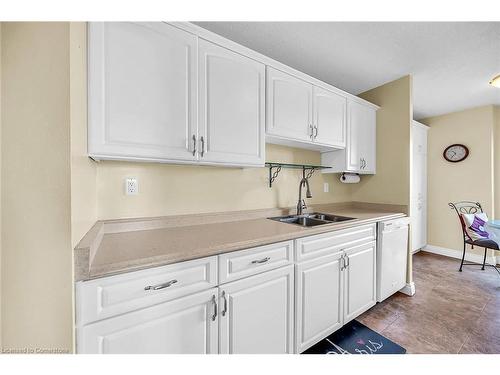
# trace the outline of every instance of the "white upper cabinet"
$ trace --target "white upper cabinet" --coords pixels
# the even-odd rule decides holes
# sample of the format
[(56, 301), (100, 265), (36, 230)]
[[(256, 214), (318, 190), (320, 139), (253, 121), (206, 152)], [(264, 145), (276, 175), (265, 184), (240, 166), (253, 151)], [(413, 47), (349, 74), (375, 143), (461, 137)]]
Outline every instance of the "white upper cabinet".
[(287, 73), (268, 67), (267, 72), (267, 102), (266, 137), (268, 142), (322, 151), (345, 148), (346, 142), (346, 129), (345, 125), (346, 105), (346, 98), (339, 94), (314, 85)]
[(307, 142), (312, 141), (313, 132), (312, 125), (312, 85), (295, 77), (270, 67), (267, 67), (267, 115), (266, 128), (267, 134), (276, 136), (280, 138)]
[(199, 148), (200, 162), (245, 164), (252, 165), (263, 165), (265, 146), (264, 140), (265, 112), (265, 65), (232, 51), (202, 39), (199, 39), (199, 58)]
[[(201, 28), (185, 22), (172, 23), (156, 22), (90, 22), (88, 26), (88, 155), (97, 160), (120, 160), (250, 167), (265, 166), (265, 142), (313, 150), (331, 154), (345, 149), (345, 153), (324, 159), (334, 167), (327, 172), (340, 172), (375, 173), (375, 106), (338, 89)], [(336, 159), (343, 154), (341, 161)]]
[(96, 159), (167, 160), (194, 160), (190, 138), (196, 134), (196, 111), (197, 73), (196, 68), (197, 52), (195, 36), (164, 23), (128, 23), (107, 22), (107, 23), (89, 23), (88, 64), (89, 83), (88, 88), (88, 154)]
[(378, 108), (375, 106), (348, 99), (347, 104), (347, 127), (346, 148), (342, 150), (327, 152), (322, 153), (322, 165), (329, 166), (332, 168), (322, 170), (323, 173), (330, 173), (349, 172), (363, 174), (375, 174), (376, 170), (376, 112)]
[(331, 91), (315, 86), (313, 90), (313, 102), (314, 114), (313, 118), (314, 136), (314, 141), (329, 146), (334, 146), (340, 148), (345, 148), (346, 144), (346, 105), (347, 101), (345, 97)]
[(375, 173), (376, 161), (376, 112), (371, 108), (365, 105), (355, 102), (350, 102), (348, 106), (349, 126), (349, 147), (348, 160), (347, 164), (349, 168), (363, 174)]
[(113, 159), (155, 161), (178, 163), (197, 163), (234, 166), (263, 166), (265, 157), (265, 65), (235, 52), (199, 38), (195, 35), (168, 24), (159, 23), (89, 23), (89, 133), (88, 147), (89, 155), (96, 159)]

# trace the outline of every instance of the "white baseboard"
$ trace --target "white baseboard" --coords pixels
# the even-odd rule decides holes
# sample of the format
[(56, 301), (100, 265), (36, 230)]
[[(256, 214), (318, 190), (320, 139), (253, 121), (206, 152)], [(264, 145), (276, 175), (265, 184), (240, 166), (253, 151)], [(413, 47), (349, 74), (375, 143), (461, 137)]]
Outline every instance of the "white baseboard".
[[(431, 245), (427, 245), (421, 250), (431, 253), (458, 259), (461, 259), (463, 251), (462, 250), (458, 250), (436, 246)], [(484, 255), (470, 253), (470, 248), (468, 247), (466, 251), (465, 260), (471, 262), (482, 264)], [(487, 264), (496, 265), (498, 257), (492, 256), (487, 256), (486, 261)]]
[(412, 283), (407, 283), (400, 291), (400, 292), (410, 296), (412, 296), (415, 294), (415, 290), (416, 291), (414, 282), (410, 282)]

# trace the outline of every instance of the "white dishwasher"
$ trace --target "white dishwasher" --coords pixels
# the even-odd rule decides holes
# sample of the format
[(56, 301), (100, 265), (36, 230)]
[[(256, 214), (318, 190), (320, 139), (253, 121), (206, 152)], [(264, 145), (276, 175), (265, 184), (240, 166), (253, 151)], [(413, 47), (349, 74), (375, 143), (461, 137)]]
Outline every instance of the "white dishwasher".
[(410, 219), (407, 217), (395, 219), (378, 223), (377, 248), (377, 301), (381, 302), (405, 286), (406, 282), (407, 261), (408, 247), (408, 235)]

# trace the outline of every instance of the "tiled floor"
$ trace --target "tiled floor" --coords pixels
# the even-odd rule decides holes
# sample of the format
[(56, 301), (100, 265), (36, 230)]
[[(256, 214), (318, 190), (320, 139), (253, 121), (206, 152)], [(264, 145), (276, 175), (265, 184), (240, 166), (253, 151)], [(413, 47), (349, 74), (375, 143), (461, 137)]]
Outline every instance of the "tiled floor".
[(417, 293), (412, 297), (398, 293), (377, 305), (361, 316), (357, 320), (406, 348), (408, 353), (500, 353), (500, 278), (494, 269), (487, 267), (485, 271), (475, 266), (464, 266), (463, 272), (458, 272), (459, 260), (421, 252), (413, 256), (413, 274)]

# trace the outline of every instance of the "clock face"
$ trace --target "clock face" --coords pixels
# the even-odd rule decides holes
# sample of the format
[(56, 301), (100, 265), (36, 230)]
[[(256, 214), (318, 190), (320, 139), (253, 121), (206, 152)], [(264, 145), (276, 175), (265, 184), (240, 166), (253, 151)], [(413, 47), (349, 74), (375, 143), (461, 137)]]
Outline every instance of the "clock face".
[(468, 156), (469, 152), (468, 148), (466, 146), (459, 144), (454, 144), (447, 147), (444, 152), (443, 155), (446, 160), (450, 162), (459, 162), (463, 160)]

